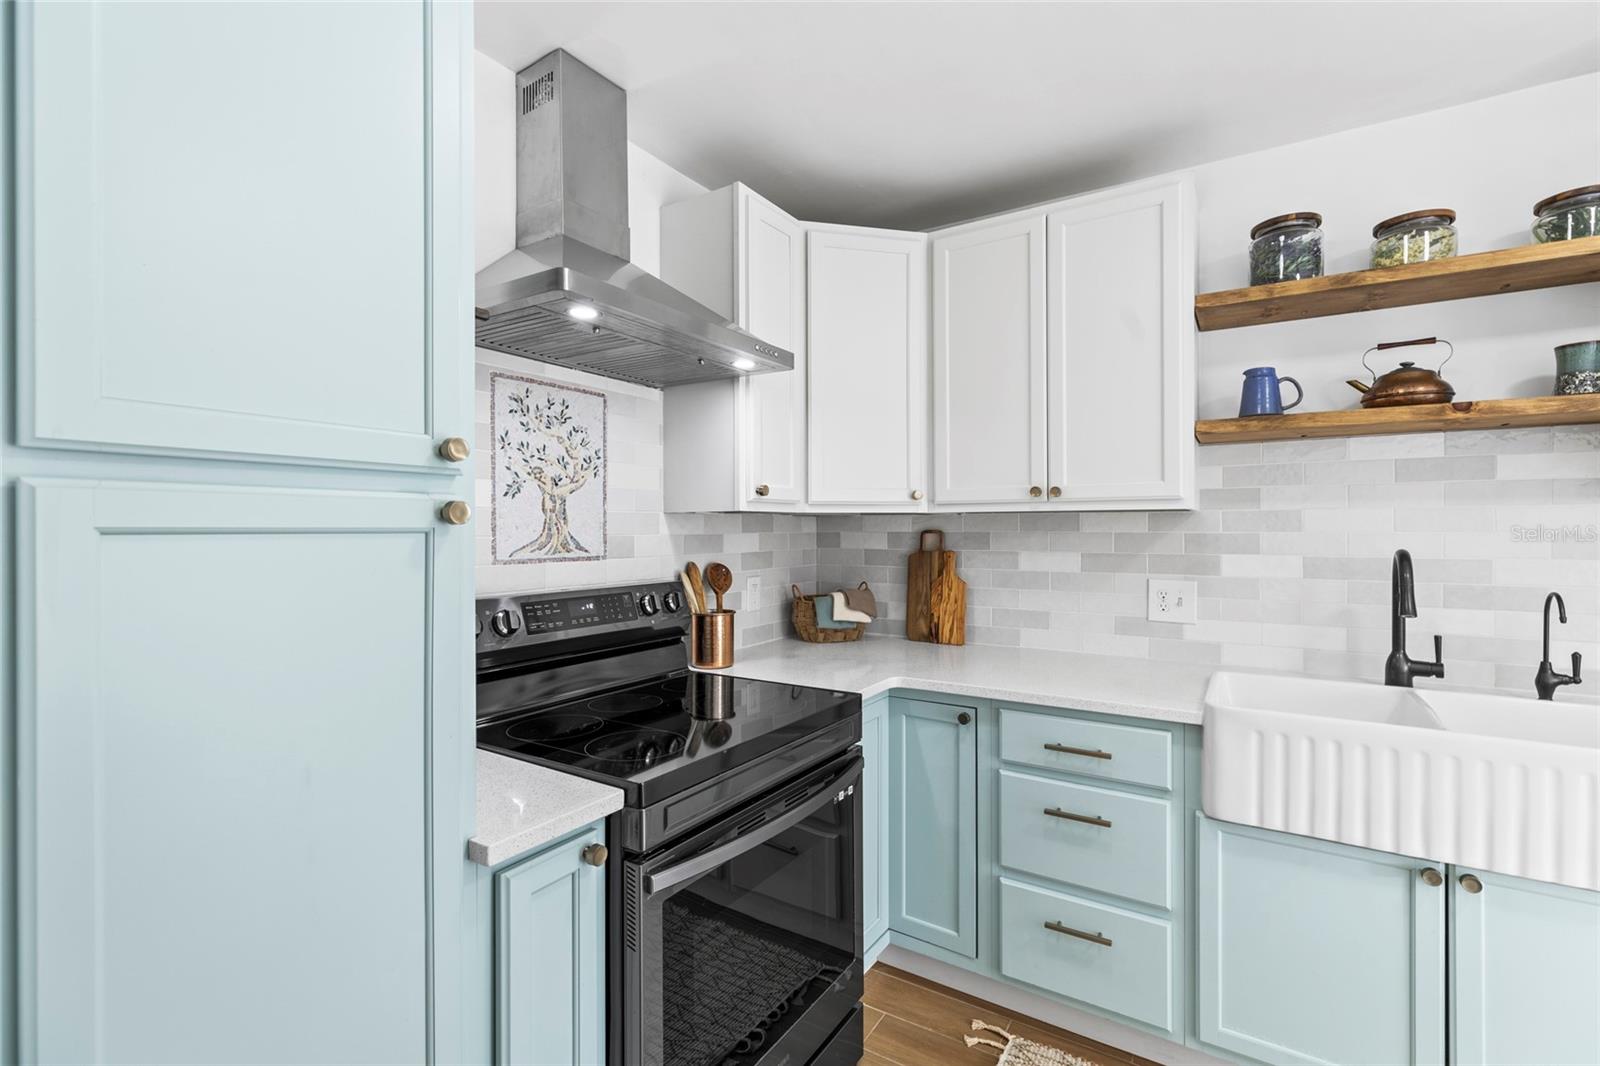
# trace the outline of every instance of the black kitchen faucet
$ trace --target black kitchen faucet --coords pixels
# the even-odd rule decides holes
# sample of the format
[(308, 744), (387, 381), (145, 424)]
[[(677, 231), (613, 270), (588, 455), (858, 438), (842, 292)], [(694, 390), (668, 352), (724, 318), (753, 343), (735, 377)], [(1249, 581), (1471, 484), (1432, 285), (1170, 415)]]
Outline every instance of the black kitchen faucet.
[(1546, 598), (1543, 613), (1543, 656), (1535, 678), (1535, 685), (1539, 700), (1552, 701), (1554, 693), (1561, 686), (1581, 684), (1581, 653), (1573, 652), (1571, 658), (1573, 672), (1569, 675), (1554, 672), (1550, 654), (1550, 608), (1553, 602), (1558, 608), (1560, 623), (1567, 624), (1567, 619), (1563, 597), (1552, 591)]

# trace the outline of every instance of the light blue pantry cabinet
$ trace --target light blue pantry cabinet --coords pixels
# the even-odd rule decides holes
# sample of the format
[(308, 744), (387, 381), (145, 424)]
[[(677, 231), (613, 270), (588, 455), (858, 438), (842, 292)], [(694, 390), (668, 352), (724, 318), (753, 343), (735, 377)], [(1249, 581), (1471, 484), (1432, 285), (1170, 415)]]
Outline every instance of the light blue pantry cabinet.
[(172, 3), (48, 3), (16, 5), (16, 123), (18, 167), (18, 443), (41, 447), (279, 458), (288, 461), (428, 470), (449, 467), (435, 451), (439, 437), (471, 435), (458, 388), (472, 276), (464, 109), (470, 72), (470, 4), (392, 0), (378, 4)]
[(602, 825), (597, 824), (493, 873), (495, 1057), (496, 1066), (599, 1066), (604, 1063), (605, 855)]
[(1462, 1066), (1494, 1066), (1512, 1062), (1588, 1066), (1600, 1060), (1600, 893), (1455, 867), (1449, 869), (1450, 919), (1451, 1061)]
[(890, 929), (968, 958), (977, 955), (977, 707), (895, 696), (889, 701), (890, 773), (889, 826)]
[(471, 5), (396, 4), (23, 4), (0, 13), (5, 210), (0, 210), (3, 293), (0, 536), (15, 552), (0, 574), (6, 643), (0, 791), (17, 799), (0, 878), (0, 976), (0, 1062), (428, 1062), (462, 1057), (461, 862), (471, 816), (471, 526), (444, 521), (442, 504), (472, 498), (460, 466), (436, 454), (443, 437), (471, 437), (470, 244), (466, 194)]
[(1197, 814), (1197, 945), (1198, 1035), (1203, 1045), (1224, 1054), (1276, 1064), (1364, 1064), (1443, 1063), (1445, 1056), (1445, 895), (1441, 867), (1413, 859), (1215, 821)]

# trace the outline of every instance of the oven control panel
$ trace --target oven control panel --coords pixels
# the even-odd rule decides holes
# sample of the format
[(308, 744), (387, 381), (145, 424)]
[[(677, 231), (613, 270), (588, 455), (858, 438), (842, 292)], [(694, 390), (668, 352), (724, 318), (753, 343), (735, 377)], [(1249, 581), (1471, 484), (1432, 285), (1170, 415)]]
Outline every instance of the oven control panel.
[(688, 615), (677, 586), (664, 583), (520, 596), (508, 596), (478, 600), (476, 606), (476, 644), (483, 651), (597, 631), (666, 626), (687, 627)]

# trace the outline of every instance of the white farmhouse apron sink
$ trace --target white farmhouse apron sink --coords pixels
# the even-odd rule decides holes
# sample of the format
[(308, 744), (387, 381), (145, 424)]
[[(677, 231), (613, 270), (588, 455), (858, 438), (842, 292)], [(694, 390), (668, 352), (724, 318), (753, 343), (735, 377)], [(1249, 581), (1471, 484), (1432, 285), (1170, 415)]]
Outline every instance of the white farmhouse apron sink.
[(1212, 818), (1432, 860), (1585, 888), (1600, 889), (1600, 709), (1591, 704), (1545, 702), (1520, 698), (1273, 675), (1217, 672), (1207, 686), (1203, 732), (1203, 809)]

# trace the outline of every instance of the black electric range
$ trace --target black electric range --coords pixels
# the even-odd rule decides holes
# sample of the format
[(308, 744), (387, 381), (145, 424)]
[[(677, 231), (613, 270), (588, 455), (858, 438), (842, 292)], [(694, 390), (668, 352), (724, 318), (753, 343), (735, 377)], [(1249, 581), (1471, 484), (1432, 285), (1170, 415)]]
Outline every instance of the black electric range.
[(861, 878), (860, 699), (856, 694), (689, 671), (687, 657), (688, 615), (676, 584), (650, 584), (478, 601), (478, 747), (612, 784), (624, 792), (624, 808), (607, 821), (607, 844), (621, 854), (608, 860), (608, 1059), (612, 1066), (763, 1066), (776, 1062), (823, 1066), (856, 1061), (861, 1047)]

